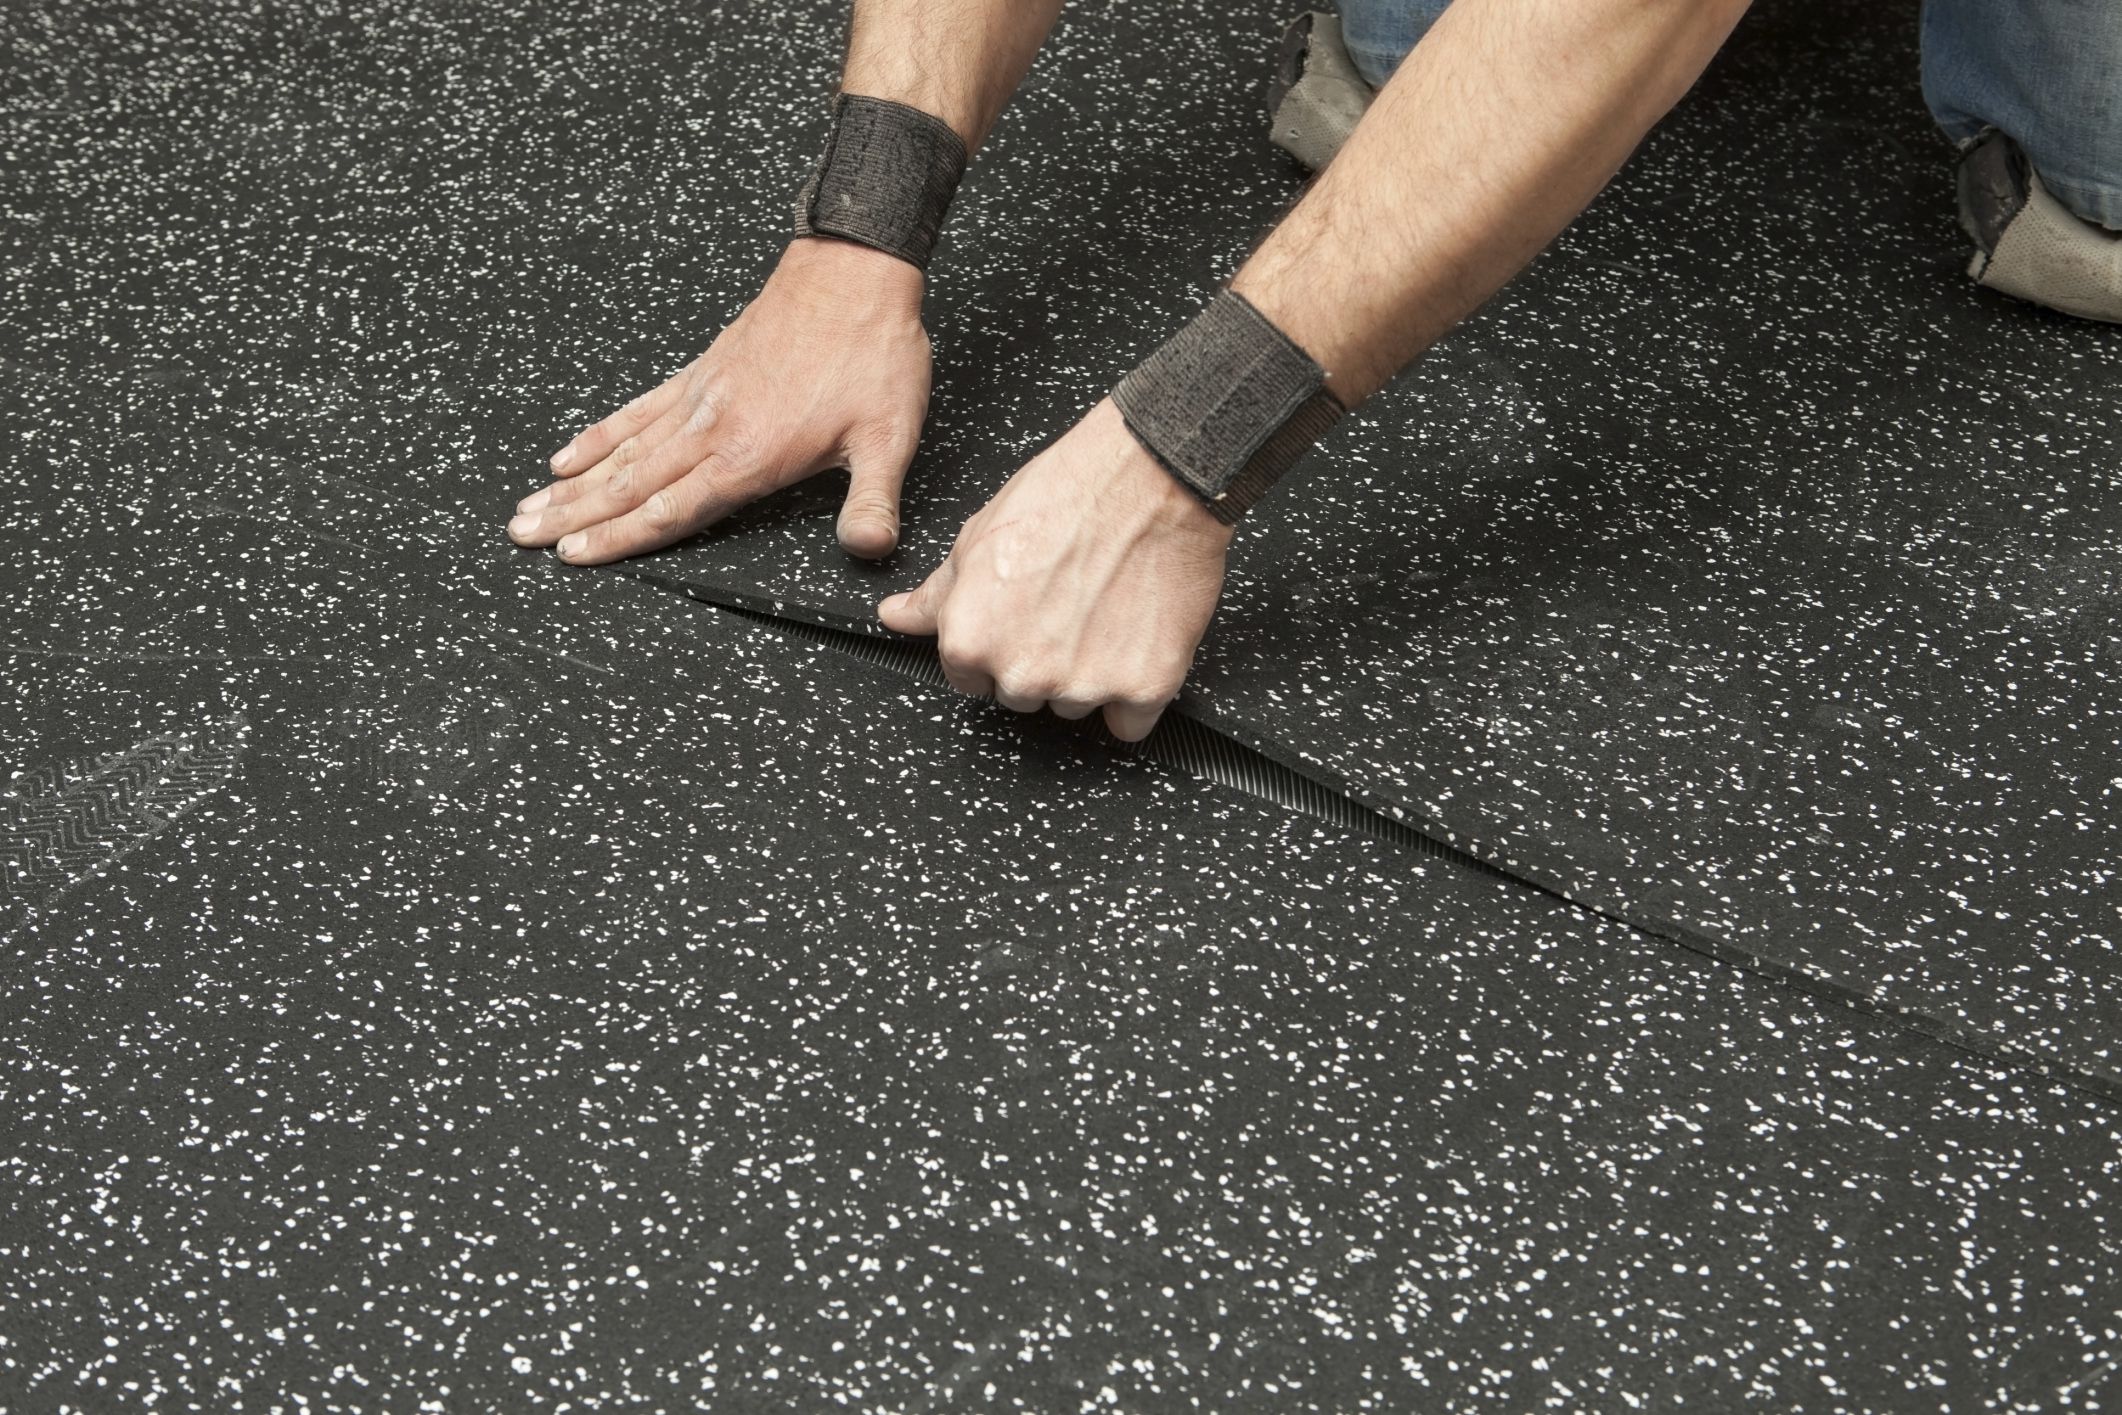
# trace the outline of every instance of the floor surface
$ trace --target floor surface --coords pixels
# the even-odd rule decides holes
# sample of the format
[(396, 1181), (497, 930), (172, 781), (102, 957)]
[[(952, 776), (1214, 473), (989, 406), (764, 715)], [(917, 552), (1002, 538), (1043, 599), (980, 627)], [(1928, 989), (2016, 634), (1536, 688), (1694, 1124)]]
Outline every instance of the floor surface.
[(969, 182), (934, 274), (939, 386), (902, 555), (871, 570), (831, 547), (832, 487), (799, 489), (664, 557), (591, 574), (507, 546), (497, 526), (561, 431), (678, 364), (740, 304), (772, 255), (838, 53), (834, 5), (494, 8), (436, 1), (379, 8), (21, 4), (5, 13), (0, 434), (0, 657), (6, 660), (5, 1146), (0, 1148), (0, 1409), (2098, 1410), (2122, 1361), (2113, 752), (2116, 345), (1960, 283), (1942, 149), (1923, 126), (1905, 7), (1764, 5), (1696, 97), (1566, 243), (1342, 434), (1251, 527), (1184, 710), (1501, 871), (1396, 847), (1047, 723), (1024, 722), (691, 596), (861, 628), (875, 597), (922, 574), (969, 508), (1209, 290), (1296, 187), (1254, 113), (1277, 13), (1257, 5), (1076, 12)]

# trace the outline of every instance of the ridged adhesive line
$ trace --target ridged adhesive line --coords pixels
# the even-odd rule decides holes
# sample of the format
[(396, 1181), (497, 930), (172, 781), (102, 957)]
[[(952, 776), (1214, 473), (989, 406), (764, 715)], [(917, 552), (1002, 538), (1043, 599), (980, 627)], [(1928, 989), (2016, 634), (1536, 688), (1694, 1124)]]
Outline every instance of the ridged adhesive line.
[[(1112, 750), (1178, 769), (1336, 828), (1378, 839), (1410, 852), (1446, 860), (1485, 875), (1516, 880), (1508, 872), (1425, 835), (1264, 756), (1192, 718), (1167, 712), (1146, 740), (1134, 744), (1112, 737), (1096, 714), (1077, 722), (1054, 721), (1073, 733), (1096, 740)], [(713, 605), (781, 635), (820, 644), (925, 683), (941, 686), (947, 681), (933, 649), (926, 644), (841, 630), (752, 610)]]

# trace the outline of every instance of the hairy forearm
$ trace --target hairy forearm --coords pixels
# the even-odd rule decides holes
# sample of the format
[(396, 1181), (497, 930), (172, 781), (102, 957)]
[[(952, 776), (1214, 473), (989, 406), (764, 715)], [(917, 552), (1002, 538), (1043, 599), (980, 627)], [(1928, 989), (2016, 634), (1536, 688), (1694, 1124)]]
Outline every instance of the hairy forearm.
[(1062, 0), (856, 0), (842, 85), (846, 92), (905, 103), (942, 118), (965, 140), (968, 151), (976, 150), (1027, 70), (1060, 9)]
[(1329, 371), (1328, 387), (1349, 407), (1361, 402), (1498, 290), (1592, 200), (1650, 128), (1689, 88), (1744, 11), (1746, 0), (1456, 0), (1388, 82), (1347, 143), (1300, 203), (1249, 259), (1232, 284)]

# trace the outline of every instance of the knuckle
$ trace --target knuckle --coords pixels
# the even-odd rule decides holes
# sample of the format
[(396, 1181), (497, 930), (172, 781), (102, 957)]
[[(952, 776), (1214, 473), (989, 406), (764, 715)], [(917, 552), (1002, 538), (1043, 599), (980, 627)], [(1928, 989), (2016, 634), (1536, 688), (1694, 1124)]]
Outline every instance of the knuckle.
[(1037, 663), (1017, 663), (1002, 669), (997, 675), (998, 686), (1005, 687), (1013, 696), (1048, 698), (1056, 696), (1059, 690), (1059, 683), (1055, 676)]
[(688, 512), (680, 497), (669, 488), (658, 491), (648, 498), (642, 509), (645, 520), (652, 527), (660, 531), (683, 529)]
[(714, 450), (708, 455), (714, 460), (735, 469), (747, 468), (760, 462), (763, 449), (763, 440), (760, 434), (743, 419), (731, 418), (718, 427)]
[(695, 474), (706, 481), (720, 494), (734, 494), (742, 491), (752, 472), (752, 463), (741, 447), (725, 441), (704, 455), (696, 465)]
[(695, 381), (686, 394), (687, 406), (684, 425), (688, 433), (703, 433), (713, 427), (720, 419), (723, 411), (724, 401), (719, 389), (712, 383), (703, 378)]
[(938, 635), (938, 656), (946, 669), (959, 673), (986, 672), (986, 654), (978, 644), (962, 634), (955, 634), (945, 631)]

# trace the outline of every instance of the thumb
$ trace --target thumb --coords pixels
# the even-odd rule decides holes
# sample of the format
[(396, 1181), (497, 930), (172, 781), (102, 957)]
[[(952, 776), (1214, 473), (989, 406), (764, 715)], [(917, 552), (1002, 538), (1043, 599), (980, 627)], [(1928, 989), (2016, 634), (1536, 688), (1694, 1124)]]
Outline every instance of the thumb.
[(917, 636), (931, 636), (936, 633), (939, 613), (956, 577), (955, 559), (947, 559), (922, 584), (912, 591), (891, 596), (880, 603), (878, 610), (880, 620), (888, 628), (898, 633)]
[(878, 435), (850, 441), (845, 454), (851, 482), (838, 519), (838, 537), (844, 549), (857, 557), (876, 559), (890, 554), (898, 544), (900, 493), (913, 450)]

